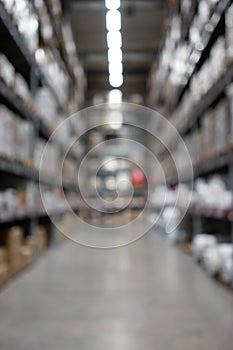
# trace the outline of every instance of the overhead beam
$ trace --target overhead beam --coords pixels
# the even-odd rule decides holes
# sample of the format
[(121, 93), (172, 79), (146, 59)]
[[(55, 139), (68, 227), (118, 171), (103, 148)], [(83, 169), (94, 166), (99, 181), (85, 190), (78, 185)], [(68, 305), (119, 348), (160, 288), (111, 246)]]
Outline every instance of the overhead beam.
[[(91, 0), (89, 1), (77, 1), (73, 0), (71, 1), (67, 1), (63, 0), (63, 5), (65, 9), (69, 10), (86, 11), (90, 11), (103, 10), (105, 9), (104, 2), (102, 1)], [(125, 0), (121, 2), (121, 9), (153, 9), (162, 8), (160, 7), (166, 5), (166, 1), (162, 0), (141, 0), (129, 1)]]

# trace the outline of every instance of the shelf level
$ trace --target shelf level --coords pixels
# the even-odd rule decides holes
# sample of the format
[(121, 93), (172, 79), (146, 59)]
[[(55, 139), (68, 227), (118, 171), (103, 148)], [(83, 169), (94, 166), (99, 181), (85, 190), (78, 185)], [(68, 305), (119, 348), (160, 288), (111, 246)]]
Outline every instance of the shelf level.
[[(12, 21), (8, 13), (5, 8), (4, 3), (3, 5), (0, 0), (0, 24), (3, 25), (9, 35), (9, 39), (12, 41), (7, 45), (9, 48), (8, 52), (8, 56), (14, 52), (14, 57), (15, 54), (19, 55), (18, 60), (12, 59), (11, 60), (16, 66), (17, 71), (22, 72), (20, 67), (24, 67), (23, 74), (25, 78), (29, 79), (31, 71), (33, 71), (37, 77), (38, 77), (42, 84), (48, 87), (52, 93), (60, 109), (64, 111), (64, 109), (59, 100), (56, 93), (52, 87), (49, 83), (38, 64), (37, 64), (33, 55), (28, 48), (23, 37), (21, 35), (16, 26)], [(16, 63), (19, 62), (19, 64)]]
[[(218, 2), (212, 15), (203, 32), (202, 37), (201, 43), (203, 46), (203, 50), (197, 50), (195, 47), (189, 57), (196, 56), (199, 58), (195, 63), (190, 61), (190, 64), (193, 68), (189, 75), (188, 79), (186, 84), (179, 89), (175, 98), (169, 106), (168, 105), (167, 112), (169, 113), (177, 108), (185, 92), (188, 88), (191, 80), (193, 76), (200, 67), (200, 63), (203, 64), (205, 60), (204, 57), (205, 55), (207, 58), (206, 52), (213, 37), (218, 27), (218, 25), (226, 9), (231, 2), (230, 0), (222, 0)], [(192, 11), (190, 14), (190, 18), (192, 18)]]

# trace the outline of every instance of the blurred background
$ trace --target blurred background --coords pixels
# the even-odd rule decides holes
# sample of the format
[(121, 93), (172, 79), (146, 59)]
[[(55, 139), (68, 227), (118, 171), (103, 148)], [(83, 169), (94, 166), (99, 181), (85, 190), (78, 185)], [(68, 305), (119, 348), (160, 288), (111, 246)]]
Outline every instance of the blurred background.
[[(174, 274), (179, 279), (181, 288), (198, 273), (206, 272), (203, 278), (195, 278), (201, 295), (207, 291), (214, 298), (219, 299), (218, 310), (229, 310), (229, 316), (226, 331), (233, 326), (232, 309), (233, 265), (233, 153), (233, 4), (228, 0), (0, 0), (0, 272), (0, 284), (2, 288), (3, 306), (11, 300), (6, 297), (7, 287), (13, 294), (21, 288), (22, 294), (27, 285), (37, 277), (37, 265), (43, 262), (50, 267), (49, 259), (43, 253), (47, 250), (55, 252), (66, 251), (67, 238), (59, 231), (79, 230), (72, 223), (64, 198), (64, 193), (72, 209), (82, 221), (100, 228), (113, 228), (129, 223), (143, 213), (152, 228), (153, 235), (158, 237), (144, 243), (142, 265), (148, 263), (146, 249), (153, 247), (156, 256), (166, 249), (168, 270), (175, 268)], [(180, 134), (190, 155), (190, 159), (185, 153), (183, 144), (164, 120), (170, 122)], [(217, 348), (231, 349), (232, 340), (224, 332), (222, 343)], [(211, 342), (208, 337), (196, 345), (192, 349), (208, 349)], [(193, 257), (187, 270), (183, 271), (183, 254)], [(155, 168), (145, 149), (152, 151), (159, 163)], [(80, 267), (86, 260), (86, 253), (80, 253)], [(78, 182), (78, 172), (84, 160), (85, 167)], [(62, 126), (48, 143), (51, 134), (63, 121)], [(62, 184), (57, 180), (62, 161)], [(3, 348), (9, 348), (8, 338), (4, 335)], [(173, 222), (173, 231), (168, 233), (166, 225)], [(72, 115), (83, 110), (80, 117), (67, 119)], [(20, 344), (24, 350), (33, 344), (29, 342)], [(80, 187), (81, 185), (89, 202), (84, 201)], [(131, 113), (132, 104), (139, 107), (137, 112)], [(220, 287), (225, 295), (214, 295)], [(176, 253), (168, 249), (175, 244)], [(76, 254), (68, 252), (69, 260)], [(200, 310), (200, 320), (206, 318)], [(25, 284), (23, 271), (28, 274)], [(134, 146), (124, 140), (135, 141)], [(47, 149), (40, 163), (46, 143)], [(45, 273), (39, 277), (42, 284)], [(43, 194), (42, 202), (39, 180)], [(152, 119), (154, 111), (159, 113)], [(212, 329), (219, 329), (217, 323)], [(12, 343), (11, 349), (18, 348)]]

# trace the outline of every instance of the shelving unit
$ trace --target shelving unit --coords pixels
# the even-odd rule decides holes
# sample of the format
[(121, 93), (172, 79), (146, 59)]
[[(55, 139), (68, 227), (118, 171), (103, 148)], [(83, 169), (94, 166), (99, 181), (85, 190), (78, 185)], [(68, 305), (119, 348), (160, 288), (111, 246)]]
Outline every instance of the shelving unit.
[[(180, 2), (173, 4), (174, 8), (170, 13), (170, 20), (171, 26), (167, 31), (158, 60), (157, 71), (152, 71), (150, 81), (149, 103), (152, 107), (160, 109), (177, 130), (191, 153), (194, 187), (198, 178), (208, 179), (212, 176), (218, 174), (224, 180), (226, 188), (232, 191), (233, 185), (232, 125), (233, 116), (232, 103), (226, 91), (233, 81), (233, 63), (232, 56), (229, 56), (227, 39), (230, 35), (232, 28), (227, 27), (226, 17), (232, 5), (232, 1), (225, 0), (217, 2), (204, 11), (203, 16), (199, 8), (202, 2), (194, 1), (188, 10), (184, 13)], [(223, 234), (233, 238), (233, 203), (227, 208), (221, 209), (216, 197), (216, 204), (211, 206), (207, 203), (191, 204), (188, 210), (187, 214), (193, 223), (191, 237), (198, 233), (202, 232), (202, 220), (208, 221), (212, 229), (214, 220), (225, 222), (222, 226)], [(161, 131), (165, 133), (161, 139), (166, 140), (166, 145), (158, 144), (157, 151), (157, 156), (164, 168), (168, 189), (179, 187), (177, 171), (174, 166), (166, 167), (171, 161), (168, 149), (172, 150), (174, 155), (178, 154), (177, 138), (166, 130)], [(224, 115), (222, 121), (227, 132), (224, 141), (225, 146), (219, 149), (214, 145), (219, 143), (217, 131), (221, 116), (217, 109), (225, 103), (228, 109), (222, 109)], [(191, 180), (184, 163), (183, 167), (179, 166), (180, 182), (190, 190)], [(211, 155), (206, 151), (203, 139), (209, 126), (209, 133), (212, 137)], [(215, 75), (214, 59), (221, 67)], [(179, 52), (183, 52), (183, 59), (176, 63)], [(196, 42), (193, 41), (192, 32), (193, 27), (195, 28)], [(162, 210), (162, 205), (154, 206), (154, 210)], [(221, 57), (219, 46), (224, 50)], [(175, 204), (165, 203), (165, 207)], [(171, 59), (169, 63), (168, 55), (172, 55)], [(220, 130), (219, 138), (223, 137)], [(213, 72), (214, 78), (210, 80)], [(200, 89), (200, 93), (194, 90)], [(207, 125), (207, 114), (209, 119)], [(213, 234), (218, 233), (213, 230)]]
[[(35, 51), (32, 51), (25, 38), (21, 33), (17, 25), (17, 21), (12, 14), (6, 8), (3, 2), (0, 0), (0, 26), (1, 34), (0, 53), (6, 57), (18, 75), (23, 79), (28, 86), (30, 97), (29, 101), (16, 93), (15, 86), (7, 83), (3, 78), (0, 70), (0, 105), (6, 107), (13, 117), (17, 114), (17, 122), (25, 121), (30, 123), (32, 127), (32, 135), (30, 135), (30, 159), (17, 159), (17, 156), (10, 156), (0, 152), (0, 161), (1, 189), (2, 193), (10, 189), (24, 191), (31, 186), (38, 191), (39, 181), (46, 190), (52, 193), (61, 189), (60, 183), (56, 179), (54, 175), (50, 173), (50, 163), (47, 172), (39, 174), (39, 169), (35, 167), (34, 157), (35, 157), (36, 142), (42, 139), (45, 144), (48, 141), (56, 125), (49, 124), (39, 107), (35, 102), (35, 97), (39, 89), (46, 87), (51, 95), (55, 102), (55, 116), (59, 115), (65, 118), (80, 106), (81, 101), (73, 94), (73, 91), (78, 91), (83, 94), (82, 88), (74, 72), (78, 66), (72, 68), (65, 56), (65, 48), (61, 29), (59, 25), (63, 26), (63, 23), (58, 24), (53, 17), (51, 9), (52, 4), (45, 1), (40, 5), (47, 7), (50, 20), (53, 26), (53, 30), (56, 41), (43, 42), (43, 48), (41, 48), (41, 23), (37, 30), (38, 46)], [(39, 222), (46, 227), (51, 225), (50, 219), (46, 211), (36, 206), (36, 195), (33, 194), (34, 205), (30, 205), (15, 207), (11, 210), (2, 208), (0, 215), (0, 228), (2, 228), (1, 243), (5, 241), (3, 235), (7, 234), (5, 228), (10, 228), (16, 225), (24, 227), (28, 234), (34, 235)], [(36, 58), (36, 52), (38, 49), (43, 50), (44, 48), (50, 50), (54, 61), (67, 79), (68, 84), (67, 101), (62, 101), (47, 77), (43, 68)], [(81, 204), (78, 198), (79, 189), (77, 184), (63, 177), (62, 182), (62, 189), (66, 194), (73, 193), (77, 194), (77, 200), (72, 200), (70, 204), (73, 210), (77, 211)], [(66, 154), (67, 151), (63, 140), (55, 140), (52, 145), (56, 151), (59, 157)], [(66, 207), (59, 203), (55, 203), (54, 208), (50, 215), (61, 218), (67, 211)], [(75, 164), (79, 161), (79, 156), (72, 152), (67, 153), (67, 157), (71, 162)], [(29, 3), (35, 16), (39, 22), (39, 17), (34, 6), (34, 1)], [(76, 64), (80, 64), (77, 59)]]

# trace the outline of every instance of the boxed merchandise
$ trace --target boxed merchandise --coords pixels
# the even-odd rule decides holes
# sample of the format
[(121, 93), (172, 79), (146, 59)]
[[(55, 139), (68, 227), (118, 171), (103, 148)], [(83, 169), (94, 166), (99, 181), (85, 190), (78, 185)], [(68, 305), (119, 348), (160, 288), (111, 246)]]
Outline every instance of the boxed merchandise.
[(4, 54), (0, 54), (0, 78), (4, 81), (7, 86), (12, 87), (13, 87), (14, 83), (15, 75), (15, 70), (13, 66)]
[(216, 153), (218, 154), (228, 150), (229, 146), (229, 118), (227, 102), (225, 99), (220, 102), (219, 102), (215, 109), (214, 118), (215, 129), (214, 132), (214, 140), (213, 147)]
[(28, 85), (25, 80), (22, 76), (21, 74), (17, 73), (15, 74), (14, 89), (14, 90), (17, 96), (18, 96), (24, 100), (26, 101), (31, 99), (30, 93)]
[(12, 112), (9, 109), (2, 105), (0, 105), (0, 155), (3, 155), (9, 157), (13, 157), (14, 155), (14, 116)]
[(46, 231), (44, 227), (42, 226), (38, 226), (36, 230), (36, 239), (38, 252), (39, 254), (43, 253), (46, 249), (48, 242)]
[(22, 269), (22, 260), (21, 251), (23, 235), (23, 231), (21, 227), (15, 226), (10, 229), (7, 236), (7, 241), (8, 259), (10, 270), (10, 274), (13, 275), (18, 272)]
[(14, 142), (15, 152), (15, 158), (23, 162), (27, 162), (31, 157), (31, 144), (33, 132), (33, 127), (32, 123), (15, 117), (15, 138)]
[(192, 250), (194, 258), (196, 261), (200, 261), (203, 259), (203, 255), (206, 249), (209, 248), (215, 247), (217, 243), (217, 240), (215, 236), (209, 234), (201, 233), (200, 234), (196, 234), (192, 242)]
[(43, 153), (44, 148), (46, 144), (46, 142), (45, 141), (41, 139), (37, 139), (35, 144), (34, 155), (34, 166), (38, 169), (40, 168), (40, 164)]
[(229, 142), (232, 146), (233, 144), (233, 84), (230, 84), (227, 88), (226, 92), (227, 92), (228, 107), (229, 121), (229, 133), (230, 131), (229, 138)]
[(227, 11), (226, 10), (225, 21), (225, 28), (226, 46), (226, 51), (227, 61), (229, 65), (232, 62), (233, 58), (233, 3)]
[(9, 269), (9, 265), (5, 262), (1, 262), (3, 263), (0, 263), (0, 288), (4, 283), (8, 282), (7, 281), (10, 277)]
[(214, 141), (214, 137), (213, 133), (214, 129), (214, 117), (213, 110), (209, 110), (205, 115), (203, 118), (202, 122), (203, 138), (203, 148), (204, 158), (209, 158), (213, 156), (214, 154), (214, 146), (213, 148)]

